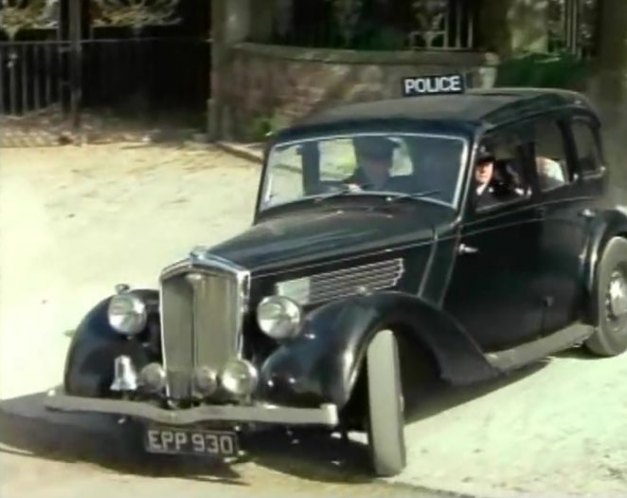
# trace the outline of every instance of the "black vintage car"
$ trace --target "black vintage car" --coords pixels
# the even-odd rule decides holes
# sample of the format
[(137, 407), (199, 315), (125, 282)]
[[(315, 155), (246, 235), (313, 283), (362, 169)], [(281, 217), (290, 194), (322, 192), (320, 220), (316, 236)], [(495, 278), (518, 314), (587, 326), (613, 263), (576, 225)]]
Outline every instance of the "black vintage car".
[(225, 458), (241, 453), (240, 436), (261, 425), (367, 432), (372, 465), (378, 475), (395, 475), (405, 466), (404, 392), (422, 378), (403, 375), (412, 364), (425, 361), (441, 379), (458, 386), (488, 380), (557, 352), (582, 345), (598, 356), (618, 355), (627, 349), (627, 210), (607, 201), (608, 173), (597, 115), (581, 94), (558, 90), (498, 88), (451, 95), (433, 95), (347, 105), (322, 112), (269, 138), (254, 220), (248, 231), (215, 246), (195, 248), (188, 257), (162, 270), (159, 289), (133, 289), (123, 285), (87, 313), (70, 345), (62, 387), (51, 390), (45, 405), (56, 410), (106, 413), (140, 422), (148, 452), (205, 454)]

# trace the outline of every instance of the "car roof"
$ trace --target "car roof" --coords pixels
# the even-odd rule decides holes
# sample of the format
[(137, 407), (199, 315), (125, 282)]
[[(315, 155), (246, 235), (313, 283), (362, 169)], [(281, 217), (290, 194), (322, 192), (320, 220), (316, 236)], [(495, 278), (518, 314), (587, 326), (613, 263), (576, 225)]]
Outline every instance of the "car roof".
[(543, 88), (497, 88), (487, 89), (472, 89), (462, 94), (409, 97), (345, 104), (317, 112), (277, 134), (276, 139), (294, 138), (303, 134), (327, 132), (334, 130), (352, 130), (384, 125), (399, 127), (421, 124), (425, 127), (440, 131), (453, 130), (472, 132), (480, 127), (488, 129), (543, 112), (567, 108), (573, 108), (594, 113), (592, 106), (586, 97), (581, 93), (568, 90)]

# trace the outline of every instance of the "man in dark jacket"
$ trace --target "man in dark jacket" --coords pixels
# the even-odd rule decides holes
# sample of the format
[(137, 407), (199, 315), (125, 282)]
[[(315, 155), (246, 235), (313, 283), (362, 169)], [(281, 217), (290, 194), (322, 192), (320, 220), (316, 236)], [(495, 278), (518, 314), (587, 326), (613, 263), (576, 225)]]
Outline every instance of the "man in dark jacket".
[(495, 204), (497, 200), (494, 194), (494, 190), (491, 184), (494, 174), (494, 169), (495, 155), (485, 146), (481, 146), (478, 152), (474, 170), (475, 190), (475, 196), (474, 200), (476, 208), (480, 208)]
[(355, 148), (357, 160), (357, 169), (350, 177), (345, 180), (345, 183), (357, 185), (367, 190), (386, 190), (390, 189), (390, 185), (391, 171), (393, 164), (394, 151), (398, 145), (394, 142), (384, 137), (376, 136), (355, 137), (353, 141)]

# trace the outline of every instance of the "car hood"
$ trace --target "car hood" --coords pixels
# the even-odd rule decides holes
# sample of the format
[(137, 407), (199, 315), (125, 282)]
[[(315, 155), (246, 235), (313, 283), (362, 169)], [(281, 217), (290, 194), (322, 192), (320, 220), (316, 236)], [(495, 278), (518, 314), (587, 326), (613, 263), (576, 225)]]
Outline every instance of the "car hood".
[(234, 262), (252, 271), (268, 271), (335, 257), (355, 255), (403, 244), (433, 241), (436, 232), (451, 225), (456, 214), (450, 209), (426, 203), (416, 203), (416, 205), (397, 205), (382, 209), (336, 209), (293, 212), (257, 223), (239, 235), (211, 248), (211, 253)]

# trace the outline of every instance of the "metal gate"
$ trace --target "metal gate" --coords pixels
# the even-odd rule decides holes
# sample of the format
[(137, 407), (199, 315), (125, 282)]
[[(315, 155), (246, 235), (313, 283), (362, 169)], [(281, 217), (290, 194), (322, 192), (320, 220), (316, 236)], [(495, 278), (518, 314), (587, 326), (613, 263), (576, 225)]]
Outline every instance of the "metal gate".
[(5, 146), (38, 144), (57, 141), (64, 132), (84, 132), (107, 127), (108, 123), (133, 122), (135, 126), (144, 127), (166, 122), (202, 127), (210, 88), (210, 3), (193, 0), (0, 0), (0, 143)]

